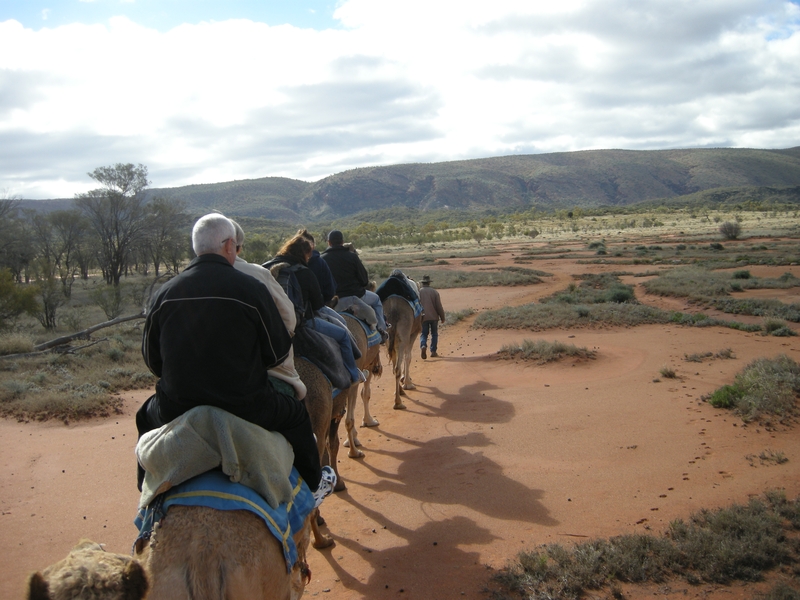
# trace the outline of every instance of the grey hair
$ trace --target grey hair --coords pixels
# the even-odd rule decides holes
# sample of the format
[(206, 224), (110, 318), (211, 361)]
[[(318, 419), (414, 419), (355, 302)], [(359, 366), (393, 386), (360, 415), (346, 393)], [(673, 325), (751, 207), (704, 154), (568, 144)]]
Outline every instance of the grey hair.
[(245, 234), (242, 228), (235, 220), (229, 219), (234, 226), (235, 230), (235, 242), (237, 247), (241, 247), (243, 244), (245, 238)]
[(235, 239), (235, 228), (231, 221), (223, 215), (216, 213), (211, 213), (200, 218), (195, 224), (192, 231), (192, 243), (195, 254), (199, 255), (212, 253), (217, 254), (221, 254), (221, 247), (224, 241), (228, 239)]

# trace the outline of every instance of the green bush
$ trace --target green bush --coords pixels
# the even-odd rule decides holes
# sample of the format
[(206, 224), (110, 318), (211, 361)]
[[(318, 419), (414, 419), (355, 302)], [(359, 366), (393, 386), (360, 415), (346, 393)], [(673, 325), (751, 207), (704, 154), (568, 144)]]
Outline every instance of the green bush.
[(744, 393), (740, 387), (733, 385), (725, 385), (712, 393), (709, 399), (709, 403), (716, 408), (733, 408)]
[(761, 420), (768, 420), (775, 417), (781, 420), (792, 417), (798, 413), (796, 398), (800, 388), (800, 367), (794, 360), (783, 354), (771, 359), (760, 358), (753, 361), (737, 374), (732, 385), (723, 386), (706, 398), (713, 406), (720, 408), (730, 408), (746, 422)]

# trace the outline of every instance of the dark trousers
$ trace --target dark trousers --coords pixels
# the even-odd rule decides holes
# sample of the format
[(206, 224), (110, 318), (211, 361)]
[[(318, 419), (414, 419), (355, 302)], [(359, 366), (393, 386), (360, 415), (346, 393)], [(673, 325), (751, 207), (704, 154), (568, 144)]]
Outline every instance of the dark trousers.
[[(318, 488), (321, 477), (321, 468), (318, 451), (308, 412), (303, 403), (288, 395), (275, 391), (273, 398), (262, 403), (257, 414), (237, 415), (267, 430), (282, 434), (293, 448), (294, 454), (293, 465), (312, 491)], [(166, 424), (159, 406), (158, 394), (153, 394), (136, 413), (136, 422), (139, 438), (145, 433)], [(144, 469), (137, 462), (137, 485), (141, 492), (144, 477)]]
[(439, 321), (435, 320), (422, 321), (422, 331), (420, 337), (420, 347), (424, 349), (427, 345), (427, 341), (429, 333), (431, 338), (430, 348), (432, 353), (436, 353), (438, 346), (438, 327)]

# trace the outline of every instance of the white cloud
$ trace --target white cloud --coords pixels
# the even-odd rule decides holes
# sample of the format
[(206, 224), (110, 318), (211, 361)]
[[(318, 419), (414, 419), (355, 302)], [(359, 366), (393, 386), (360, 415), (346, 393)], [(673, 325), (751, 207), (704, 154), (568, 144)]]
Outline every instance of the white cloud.
[(632, 3), (627, 0), (493, 1), (406, 0), (402, 3), (348, 0), (335, 11), (345, 29), (320, 31), (236, 20), (180, 26), (161, 34), (120, 16), (101, 26), (73, 25), (32, 31), (11, 20), (0, 24), (0, 185), (19, 195), (69, 195), (90, 185), (86, 172), (113, 162), (147, 163), (155, 187), (273, 175), (312, 179), (355, 166), (605, 147), (650, 148), (719, 145), (775, 147), (797, 146), (800, 129), (800, 14), (797, 5), (776, 0), (652, 0)]

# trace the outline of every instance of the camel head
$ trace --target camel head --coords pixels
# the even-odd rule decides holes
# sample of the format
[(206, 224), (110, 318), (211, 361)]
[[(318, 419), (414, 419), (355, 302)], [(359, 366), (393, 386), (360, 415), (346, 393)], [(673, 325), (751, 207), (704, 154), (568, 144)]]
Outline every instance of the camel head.
[(139, 562), (125, 555), (106, 552), (100, 544), (83, 539), (70, 552), (67, 557), (39, 572), (33, 573), (28, 580), (27, 600), (140, 600), (145, 597), (149, 586), (144, 569)]

